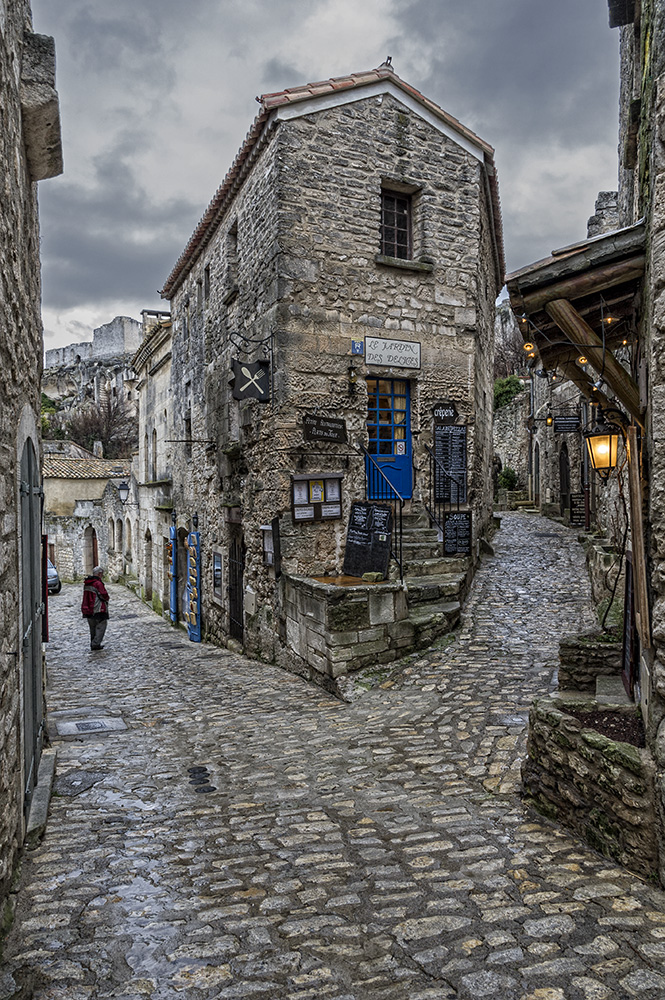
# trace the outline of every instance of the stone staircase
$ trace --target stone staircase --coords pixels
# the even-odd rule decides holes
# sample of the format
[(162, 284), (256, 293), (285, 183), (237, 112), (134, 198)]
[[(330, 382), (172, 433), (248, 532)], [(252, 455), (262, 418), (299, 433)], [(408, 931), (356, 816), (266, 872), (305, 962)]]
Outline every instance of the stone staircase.
[[(457, 558), (441, 556), (442, 547), (437, 528), (430, 526), (429, 518), (425, 512), (403, 514), (403, 562), (404, 582), (407, 588), (408, 620), (414, 625), (414, 647), (425, 648), (438, 638), (452, 630), (459, 621), (462, 601), (466, 595), (471, 579), (471, 561), (469, 557)], [(398, 578), (397, 568), (393, 563), (392, 576)]]

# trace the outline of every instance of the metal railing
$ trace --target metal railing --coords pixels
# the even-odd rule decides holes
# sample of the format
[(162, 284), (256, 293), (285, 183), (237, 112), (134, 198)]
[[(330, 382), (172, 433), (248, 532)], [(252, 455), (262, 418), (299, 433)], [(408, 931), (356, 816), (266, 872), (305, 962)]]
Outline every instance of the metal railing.
[(443, 535), (444, 529), (445, 513), (453, 510), (460, 511), (460, 503), (466, 503), (467, 497), (467, 488), (466, 473), (461, 473), (456, 476), (450, 473), (444, 466), (441, 461), (433, 452), (429, 446), (425, 445), (429, 460), (428, 497), (425, 507), (430, 518)]
[(403, 498), (390, 482), (380, 467), (363, 445), (357, 445), (365, 458), (365, 500), (370, 501), (376, 501), (384, 503), (390, 506), (392, 510), (391, 556), (397, 564), (400, 576), (400, 581), (403, 580), (403, 509), (405, 502)]

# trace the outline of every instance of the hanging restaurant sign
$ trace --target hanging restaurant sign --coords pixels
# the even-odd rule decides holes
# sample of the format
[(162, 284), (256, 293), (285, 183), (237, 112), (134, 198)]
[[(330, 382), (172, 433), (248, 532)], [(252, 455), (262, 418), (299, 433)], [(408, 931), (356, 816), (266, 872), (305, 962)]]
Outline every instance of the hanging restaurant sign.
[(366, 364), (371, 365), (379, 365), (407, 369), (421, 369), (421, 346), (419, 342), (402, 341), (376, 337), (365, 337), (365, 348)]
[(189, 640), (195, 642), (201, 642), (201, 599), (200, 582), (201, 578), (200, 539), (200, 532), (190, 532), (187, 539), (187, 579), (185, 597), (185, 618), (187, 622)]
[(347, 443), (346, 423), (344, 419), (313, 414), (305, 414), (303, 418), (304, 438), (309, 441), (325, 441), (337, 443)]
[(232, 394), (234, 399), (239, 400), (254, 398), (264, 402), (270, 401), (270, 394), (269, 363), (265, 361), (245, 362), (232, 359), (232, 371), (233, 377)]
[(555, 433), (573, 433), (579, 431), (581, 426), (579, 414), (571, 414), (567, 415), (553, 416), (553, 429)]

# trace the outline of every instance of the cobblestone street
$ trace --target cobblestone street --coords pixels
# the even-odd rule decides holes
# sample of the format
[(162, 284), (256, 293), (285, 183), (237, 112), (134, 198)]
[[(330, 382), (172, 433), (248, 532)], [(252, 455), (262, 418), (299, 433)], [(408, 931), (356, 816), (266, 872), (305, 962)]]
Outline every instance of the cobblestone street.
[[(449, 997), (512, 1000), (614, 1000), (665, 997), (665, 896), (523, 808), (518, 795), (529, 702), (551, 687), (560, 637), (594, 624), (584, 560), (575, 532), (537, 516), (507, 513), (495, 541), (497, 555), (482, 562), (455, 639), (405, 661), (404, 670), (349, 705), (285, 672), (205, 644), (194, 645), (119, 586), (111, 587), (111, 615), (103, 652), (89, 653), (87, 627), (80, 617), (80, 586), (69, 586), (50, 601), (49, 688), (50, 734), (59, 756), (47, 836), (23, 861), (17, 916), (6, 947), (0, 997), (69, 1000), (112, 998), (267, 1000), (442, 1000)], [(56, 732), (56, 722), (120, 718), (127, 728), (64, 737)]]

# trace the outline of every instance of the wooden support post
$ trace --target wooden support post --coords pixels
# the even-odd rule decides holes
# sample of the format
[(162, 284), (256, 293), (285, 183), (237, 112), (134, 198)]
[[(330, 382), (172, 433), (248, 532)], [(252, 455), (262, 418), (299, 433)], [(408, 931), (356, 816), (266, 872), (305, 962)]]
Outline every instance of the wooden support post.
[(598, 404), (608, 409), (613, 406), (607, 396), (600, 390), (595, 389), (588, 375), (573, 362), (566, 362), (559, 364), (564, 376), (570, 380), (591, 403)]
[(642, 510), (642, 499), (637, 438), (637, 428), (633, 424), (628, 428), (627, 437), (631, 539), (633, 567), (633, 583), (635, 598), (635, 617), (642, 650), (648, 650), (651, 646), (650, 618), (648, 598), (646, 557), (644, 540)]
[(644, 420), (640, 404), (638, 387), (630, 375), (615, 358), (610, 349), (603, 350), (602, 342), (593, 330), (577, 312), (572, 304), (563, 298), (546, 303), (545, 310), (558, 326), (575, 345), (584, 350), (590, 364), (604, 379), (609, 387), (635, 420), (643, 427)]

